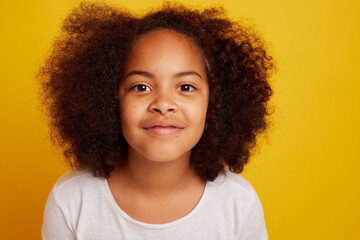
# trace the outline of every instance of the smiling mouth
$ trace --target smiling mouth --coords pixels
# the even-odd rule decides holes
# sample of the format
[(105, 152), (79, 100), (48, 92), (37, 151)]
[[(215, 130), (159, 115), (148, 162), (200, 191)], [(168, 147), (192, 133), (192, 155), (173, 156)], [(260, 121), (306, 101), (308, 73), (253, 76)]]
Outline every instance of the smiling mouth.
[(163, 136), (175, 134), (176, 133), (183, 129), (184, 128), (179, 128), (171, 126), (156, 126), (149, 128), (145, 128), (145, 130), (155, 135)]

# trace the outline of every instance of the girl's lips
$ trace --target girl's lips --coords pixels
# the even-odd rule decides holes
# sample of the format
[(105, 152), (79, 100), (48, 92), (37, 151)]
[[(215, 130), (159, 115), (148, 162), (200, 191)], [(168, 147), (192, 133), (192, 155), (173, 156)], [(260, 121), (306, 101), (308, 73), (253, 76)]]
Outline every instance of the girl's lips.
[(183, 129), (182, 128), (170, 127), (172, 126), (167, 127), (155, 126), (156, 127), (146, 128), (145, 129), (145, 130), (151, 133), (156, 135), (163, 136), (170, 135), (178, 132)]

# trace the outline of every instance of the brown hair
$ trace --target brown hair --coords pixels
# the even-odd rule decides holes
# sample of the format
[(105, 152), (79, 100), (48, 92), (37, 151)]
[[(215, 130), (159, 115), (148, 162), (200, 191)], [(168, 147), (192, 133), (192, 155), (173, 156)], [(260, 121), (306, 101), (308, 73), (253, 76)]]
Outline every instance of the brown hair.
[(198, 143), (192, 150), (191, 161), (198, 175), (204, 179), (214, 180), (222, 168), (227, 165), (232, 172), (241, 172), (250, 155), (250, 151), (255, 145), (257, 135), (265, 130), (268, 124), (266, 118), (268, 114), (267, 102), (273, 93), (268, 81), (271, 71), (274, 67), (272, 58), (267, 55), (263, 42), (253, 31), (227, 18), (222, 8), (210, 8), (202, 11), (189, 9), (182, 5), (164, 4), (161, 9), (149, 13), (142, 17), (133, 16), (128, 12), (105, 5), (90, 3), (81, 3), (64, 21), (61, 34), (55, 42), (51, 53), (44, 63), (38, 75), (41, 85), (40, 96), (48, 117), (53, 143), (63, 148), (65, 156), (72, 167), (90, 170), (97, 176), (107, 177), (116, 165), (123, 162), (127, 153), (127, 143), (121, 133), (118, 94), (118, 87), (124, 64), (134, 41), (146, 33), (162, 28), (172, 29), (189, 37), (201, 50), (207, 63), (206, 70), (209, 84), (210, 98), (206, 120), (207, 127)]

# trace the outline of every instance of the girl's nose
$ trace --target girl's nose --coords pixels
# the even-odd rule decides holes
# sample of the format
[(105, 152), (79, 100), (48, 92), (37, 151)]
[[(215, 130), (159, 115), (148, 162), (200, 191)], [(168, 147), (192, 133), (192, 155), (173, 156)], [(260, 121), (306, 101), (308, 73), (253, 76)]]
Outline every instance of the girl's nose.
[(174, 113), (177, 111), (178, 107), (175, 101), (171, 98), (170, 94), (164, 93), (159, 93), (153, 100), (149, 106), (149, 111), (153, 112), (157, 112), (162, 114), (163, 115), (169, 114), (170, 113)]

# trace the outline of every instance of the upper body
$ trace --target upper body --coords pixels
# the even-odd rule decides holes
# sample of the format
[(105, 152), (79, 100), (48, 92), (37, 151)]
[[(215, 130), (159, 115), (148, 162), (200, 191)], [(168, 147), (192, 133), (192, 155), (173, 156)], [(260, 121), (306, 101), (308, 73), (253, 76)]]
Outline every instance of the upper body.
[(106, 179), (95, 177), (87, 171), (70, 171), (59, 179), (53, 188), (46, 203), (42, 233), (43, 239), (105, 239), (109, 240), (114, 239), (211, 239), (244, 239), (259, 240), (268, 239), (262, 207), (259, 198), (250, 183), (241, 176), (226, 169), (212, 182), (208, 180), (200, 200), (192, 211), (182, 218), (163, 224), (151, 224), (138, 221), (132, 218), (118, 206), (112, 194)]
[(261, 203), (252, 186), (241, 176), (224, 169), (224, 165), (239, 174), (250, 157), (250, 149), (256, 145), (256, 135), (266, 129), (267, 102), (272, 92), (267, 80), (272, 65), (258, 37), (236, 23), (222, 17), (220, 10), (192, 11), (181, 6), (167, 7), (140, 18), (135, 17), (107, 6), (82, 5), (65, 20), (63, 28), (64, 33), (56, 43), (52, 54), (42, 69), (44, 104), (48, 107), (53, 136), (56, 143), (64, 148), (64, 154), (72, 166), (82, 170), (72, 171), (60, 179), (51, 192), (46, 205), (42, 235), (44, 239), (231, 239), (268, 239)]

